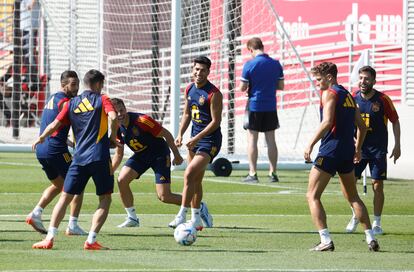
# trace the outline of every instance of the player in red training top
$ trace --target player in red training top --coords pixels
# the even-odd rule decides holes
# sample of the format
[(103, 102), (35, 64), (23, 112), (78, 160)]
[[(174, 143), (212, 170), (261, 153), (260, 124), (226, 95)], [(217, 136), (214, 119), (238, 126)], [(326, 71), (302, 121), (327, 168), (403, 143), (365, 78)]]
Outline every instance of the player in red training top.
[[(365, 66), (359, 69), (359, 89), (354, 95), (355, 100), (360, 110), (362, 116), (368, 129), (367, 135), (362, 146), (362, 159), (355, 167), (355, 175), (357, 179), (361, 178), (362, 173), (368, 164), (370, 170), (372, 181), (372, 186), (374, 193), (374, 197), (373, 201), (374, 211), (373, 230), (375, 235), (379, 235), (383, 234), (383, 230), (381, 226), (381, 216), (384, 204), (384, 193), (383, 189), (384, 185), (383, 181), (387, 179), (387, 162), (388, 132), (387, 125), (389, 120), (391, 121), (393, 130), (395, 144), (391, 154), (390, 158), (394, 157), (394, 164), (401, 154), (400, 143), (400, 126), (398, 114), (392, 102), (388, 96), (378, 91), (373, 88), (376, 82), (376, 72), (371, 66)], [(359, 222), (353, 210), (354, 214), (346, 228), (346, 232), (350, 233), (355, 231)]]
[[(43, 225), (41, 218), (43, 210), (62, 190), (65, 177), (72, 160), (72, 157), (68, 150), (67, 141), (70, 126), (61, 126), (58, 131), (47, 137), (43, 143), (39, 144), (36, 148), (36, 155), (38, 160), (46, 174), (52, 184), (44, 190), (41, 198), (36, 206), (31, 213), (27, 216), (26, 221), (29, 224), (37, 231), (45, 235), (48, 232)], [(79, 87), (79, 82), (78, 75), (73, 71), (66, 71), (61, 74), (61, 90), (50, 97), (43, 111), (40, 130), (41, 135), (47, 126), (54, 120), (61, 110), (65, 102), (69, 101), (73, 97), (77, 95)], [(68, 226), (66, 230), (66, 235), (88, 235), (78, 224), (78, 218), (82, 203), (83, 197), (83, 193), (74, 197), (71, 206), (71, 211)]]
[(122, 168), (118, 177), (118, 185), (121, 199), (127, 213), (127, 217), (126, 221), (118, 226), (122, 228), (127, 227), (139, 227), (139, 222), (134, 205), (134, 198), (129, 184), (135, 179), (139, 179), (150, 167), (154, 171), (155, 177), (157, 196), (162, 202), (179, 205), (181, 204), (181, 195), (177, 194), (171, 192), (171, 174), (170, 169), (171, 165), (170, 148), (174, 155), (174, 157), (172, 161), (173, 165), (179, 165), (184, 161), (174, 143), (174, 139), (170, 132), (164, 128), (157, 122), (147, 115), (139, 113), (128, 112), (123, 101), (114, 97), (111, 101), (117, 111), (119, 126), (117, 136), (122, 146), (118, 146), (115, 151), (112, 161), (114, 172), (120, 164), (124, 155), (124, 144), (128, 146), (134, 153), (126, 162)]
[[(109, 99), (106, 95), (101, 95), (104, 83), (104, 75), (100, 72), (96, 70), (89, 70), (84, 77), (84, 85), (88, 88), (83, 93), (66, 103), (63, 109), (54, 121), (49, 125), (38, 139), (33, 145), (33, 149), (55, 131), (63, 124), (72, 126), (75, 143), (75, 150), (72, 163), (65, 178), (63, 191), (60, 198), (53, 211), (47, 235), (43, 241), (34, 244), (32, 248), (43, 249), (52, 249), (54, 238), (57, 234), (57, 229), (64, 216), (66, 208), (74, 196), (82, 193), (90, 177), (93, 178), (96, 188), (96, 193), (99, 197), (99, 205), (93, 217), (91, 227), (87, 239), (84, 244), (84, 249), (89, 250), (109, 249), (102, 246), (96, 241), (96, 237), (107, 217), (111, 201), (111, 195), (113, 191), (114, 179), (109, 150), (111, 144), (116, 146), (116, 131), (118, 126), (116, 118), (116, 113)], [(108, 120), (111, 131), (110, 137), (108, 139)]]

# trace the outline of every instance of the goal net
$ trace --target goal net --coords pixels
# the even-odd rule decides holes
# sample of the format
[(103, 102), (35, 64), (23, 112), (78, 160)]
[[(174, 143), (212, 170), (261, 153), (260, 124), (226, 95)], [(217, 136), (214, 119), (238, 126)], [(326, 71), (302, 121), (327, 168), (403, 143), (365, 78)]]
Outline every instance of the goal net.
[[(259, 37), (263, 40), (266, 52), (272, 57), (280, 60), (284, 68), (285, 80), (285, 90), (276, 92), (278, 114), (281, 127), (276, 131), (276, 139), (279, 151), (279, 163), (303, 163), (303, 151), (318, 121), (318, 97), (307, 72), (311, 62), (304, 62), (296, 52), (293, 44), (289, 42), (289, 34), (282, 25), (270, 1), (262, 0), (254, 1), (228, 0), (181, 0), (181, 64), (180, 68), (181, 96), (181, 112), (182, 108), (184, 88), (191, 82), (192, 58), (201, 55), (207, 55), (212, 61), (212, 65), (209, 80), (220, 89), (224, 97), (224, 106), (221, 126), (223, 137), (223, 145), (219, 156), (242, 162), (247, 162), (247, 133), (243, 129), (243, 119), (246, 102), (245, 95), (235, 90), (239, 85), (243, 64), (251, 58), (246, 49), (246, 41), (252, 37)], [(172, 90), (170, 86), (171, 80), (171, 22), (171, 1), (156, 0), (150, 1), (114, 1), (108, 0), (104, 6), (104, 43), (103, 68), (107, 76), (106, 91), (112, 96), (123, 98), (129, 110), (148, 113), (168, 128), (170, 124), (171, 94), (180, 90)], [(259, 139), (259, 160), (266, 160), (267, 150), (263, 134)]]

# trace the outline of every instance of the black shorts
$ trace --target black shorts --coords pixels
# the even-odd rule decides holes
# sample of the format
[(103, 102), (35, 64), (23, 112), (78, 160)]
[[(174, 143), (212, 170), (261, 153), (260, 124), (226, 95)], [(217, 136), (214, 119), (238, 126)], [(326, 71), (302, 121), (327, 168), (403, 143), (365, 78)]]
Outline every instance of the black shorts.
[(277, 111), (265, 112), (254, 112), (250, 111), (249, 113), (249, 117), (247, 129), (255, 131), (264, 132), (275, 130), (280, 127), (278, 118)]

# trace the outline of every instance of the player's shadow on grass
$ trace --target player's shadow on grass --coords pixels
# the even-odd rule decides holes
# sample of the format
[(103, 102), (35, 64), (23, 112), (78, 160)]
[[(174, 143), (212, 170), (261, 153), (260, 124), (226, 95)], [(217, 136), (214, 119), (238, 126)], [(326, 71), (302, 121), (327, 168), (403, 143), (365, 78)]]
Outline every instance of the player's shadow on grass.
[(170, 237), (173, 235), (169, 234), (159, 233), (150, 234), (142, 233), (135, 234), (117, 233), (108, 233), (110, 234), (106, 234), (106, 236), (121, 237), (158, 237), (156, 238), (163, 237)]
[(37, 233), (33, 230), (1, 230), (2, 233), (6, 232), (13, 233)]
[(165, 252), (194, 252), (215, 253), (225, 252), (228, 253), (241, 253), (246, 254), (244, 253), (255, 254), (263, 254), (275, 252), (280, 252), (282, 251), (268, 250), (240, 250), (234, 249), (236, 250), (216, 249), (210, 249), (206, 246), (202, 246), (198, 245), (197, 246), (185, 247), (178, 245), (177, 244), (178, 249), (162, 249), (156, 248), (158, 249), (150, 248), (134, 248), (120, 249), (116, 249), (114, 250), (131, 251), (142, 251), (146, 252), (150, 251)]

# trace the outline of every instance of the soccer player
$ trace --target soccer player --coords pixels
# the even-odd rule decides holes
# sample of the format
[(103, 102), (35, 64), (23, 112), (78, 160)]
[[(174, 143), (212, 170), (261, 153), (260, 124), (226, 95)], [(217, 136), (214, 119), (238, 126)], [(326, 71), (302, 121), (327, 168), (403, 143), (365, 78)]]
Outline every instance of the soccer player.
[[(53, 211), (47, 235), (43, 241), (34, 244), (32, 247), (36, 249), (51, 249), (53, 246), (54, 239), (57, 234), (57, 229), (64, 216), (67, 207), (74, 197), (82, 193), (90, 177), (93, 178), (96, 188), (96, 193), (99, 197), (99, 205), (92, 218), (92, 224), (87, 239), (84, 244), (84, 250), (95, 250), (108, 249), (97, 242), (96, 237), (107, 217), (111, 201), (111, 195), (113, 191), (114, 181), (109, 149), (111, 144), (116, 146), (116, 132), (118, 127), (116, 117), (116, 113), (109, 99), (106, 95), (102, 95), (101, 91), (104, 85), (104, 75), (100, 72), (96, 70), (89, 70), (84, 77), (84, 84), (87, 89), (80, 95), (70, 100), (56, 118), (45, 130), (39, 137), (33, 145), (34, 150), (38, 144), (42, 142), (62, 125), (71, 125), (73, 131), (75, 142), (75, 153), (64, 182), (63, 191), (58, 202)], [(111, 131), (110, 137), (108, 139), (108, 120)]]
[[(304, 157), (306, 161), (311, 161), (311, 155), (314, 145), (321, 139), (319, 151), (309, 175), (309, 180), (307, 194), (308, 203), (313, 221), (319, 232), (320, 238), (320, 243), (310, 250), (315, 251), (333, 251), (335, 247), (328, 230), (326, 215), (324, 208), (321, 201), (321, 195), (332, 177), (337, 171), (343, 194), (355, 211), (356, 216), (363, 226), (365, 230), (366, 241), (368, 245), (369, 250), (378, 251), (379, 247), (372, 230), (367, 209), (357, 193), (354, 174), (354, 161), (359, 162), (361, 155), (361, 147), (366, 134), (367, 129), (362, 119), (358, 109), (352, 96), (345, 88), (337, 83), (337, 68), (334, 63), (324, 62), (314, 67), (311, 71), (316, 80), (317, 85), (321, 91), (321, 101), (320, 106), (321, 118), (321, 122), (304, 153)], [(354, 143), (355, 123), (357, 127), (357, 136), (356, 141)]]
[(210, 59), (204, 56), (199, 56), (193, 60), (193, 68), (192, 70), (193, 82), (186, 88), (184, 110), (179, 129), (178, 135), (175, 142), (178, 147), (181, 147), (183, 143), (183, 135), (192, 121), (191, 137), (185, 144), (188, 150), (187, 160), (188, 164), (184, 174), (184, 183), (181, 207), (175, 218), (170, 224), (170, 226), (176, 226), (181, 223), (185, 222), (185, 217), (187, 210), (191, 204), (191, 210), (192, 216), (190, 222), (197, 230), (202, 230), (203, 226), (200, 214), (200, 208), (205, 211), (207, 227), (212, 227), (213, 223), (213, 219), (209, 213), (206, 205), (201, 205), (201, 201), (203, 196), (202, 181), (207, 166), (218, 153), (221, 147), (222, 137), (220, 128), (222, 109), (222, 103), (223, 97), (220, 91), (207, 79), (210, 72), (211, 63)]
[[(67, 141), (69, 129), (71, 127), (63, 125), (56, 132), (45, 138), (44, 142), (38, 145), (36, 149), (36, 156), (51, 183), (49, 187), (45, 189), (38, 203), (31, 213), (27, 216), (26, 221), (29, 224), (37, 231), (43, 234), (48, 233), (43, 225), (41, 217), (44, 209), (62, 190), (65, 177), (72, 160), (72, 157), (68, 150)], [(79, 87), (79, 81), (77, 73), (69, 70), (61, 73), (61, 90), (50, 97), (42, 114), (40, 135), (50, 123), (52, 123), (63, 107), (64, 103), (68, 102), (71, 98), (77, 95)], [(66, 232), (67, 235), (88, 235), (77, 223), (83, 199), (83, 194), (75, 196), (71, 204), (71, 214)]]
[(120, 126), (117, 133), (118, 139), (122, 145), (116, 148), (112, 161), (114, 172), (121, 162), (124, 155), (124, 143), (135, 153), (127, 160), (118, 177), (118, 185), (121, 199), (127, 213), (127, 221), (117, 226), (121, 228), (128, 227), (139, 227), (139, 222), (134, 205), (134, 198), (130, 188), (130, 184), (134, 179), (138, 179), (151, 167), (155, 174), (156, 190), (158, 198), (165, 203), (180, 205), (182, 200), (180, 195), (171, 192), (171, 174), (170, 169), (171, 165), (170, 152), (170, 148), (174, 155), (172, 165), (180, 165), (183, 161), (178, 149), (175, 145), (173, 137), (169, 131), (164, 128), (157, 122), (147, 115), (139, 113), (127, 112), (125, 105), (122, 99), (114, 98), (111, 101), (117, 113), (118, 121)]
[[(376, 72), (371, 66), (365, 66), (359, 69), (359, 86), (360, 90), (355, 93), (354, 97), (362, 116), (368, 129), (367, 135), (362, 146), (362, 160), (355, 166), (355, 175), (357, 179), (361, 178), (362, 173), (368, 164), (370, 169), (374, 194), (373, 202), (374, 210), (373, 230), (375, 235), (383, 234), (383, 230), (381, 226), (381, 216), (384, 204), (384, 193), (383, 189), (384, 185), (383, 181), (387, 179), (387, 155), (388, 137), (387, 124), (389, 119), (391, 121), (393, 130), (395, 144), (391, 154), (390, 158), (394, 158), (394, 164), (401, 155), (400, 142), (400, 126), (398, 114), (392, 102), (388, 96), (378, 91), (373, 88), (376, 82)], [(345, 230), (350, 233), (355, 231), (359, 222), (354, 214)]]
[(276, 172), (278, 153), (275, 137), (275, 130), (280, 127), (276, 107), (276, 90), (283, 90), (284, 86), (284, 80), (283, 69), (279, 61), (271, 58), (264, 52), (264, 47), (260, 38), (251, 38), (247, 43), (247, 48), (253, 57), (253, 59), (244, 64), (241, 80), (240, 90), (247, 93), (249, 97), (248, 102), (248, 123), (245, 127), (248, 132), (248, 146), (249, 174), (242, 180), (245, 182), (257, 183), (259, 181), (256, 173), (257, 169), (258, 148), (257, 146), (259, 131), (264, 133), (268, 151), (269, 167), (269, 182), (278, 182), (279, 179)]

